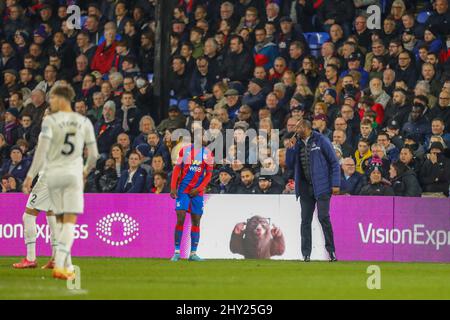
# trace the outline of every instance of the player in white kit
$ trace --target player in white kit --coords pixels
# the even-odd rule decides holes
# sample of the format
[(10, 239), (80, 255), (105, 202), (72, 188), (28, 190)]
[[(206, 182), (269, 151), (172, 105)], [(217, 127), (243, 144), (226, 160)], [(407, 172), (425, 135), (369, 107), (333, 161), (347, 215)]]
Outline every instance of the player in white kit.
[(24, 238), (27, 251), (26, 257), (20, 262), (13, 264), (13, 267), (17, 269), (36, 268), (38, 264), (36, 260), (36, 242), (37, 234), (36, 221), (37, 217), (41, 211), (46, 212), (46, 217), (50, 232), (50, 236), (52, 248), (52, 258), (41, 269), (52, 269), (54, 265), (54, 258), (56, 253), (57, 243), (58, 226), (56, 218), (51, 208), (47, 183), (46, 183), (43, 171), (39, 172), (39, 177), (31, 192), (26, 205), (26, 209), (23, 216), (24, 232)]
[[(84, 179), (95, 166), (98, 155), (98, 151), (93, 126), (89, 119), (72, 111), (71, 102), (75, 95), (72, 87), (65, 85), (57, 85), (50, 90), (50, 107), (53, 113), (45, 118), (42, 124), (41, 134), (32, 165), (23, 184), (24, 192), (30, 192), (32, 180), (41, 169), (46, 162), (46, 168), (44, 176), (47, 181), (52, 208), (62, 221), (62, 227), (59, 233), (53, 277), (65, 280), (75, 278), (72, 266), (67, 263), (67, 259), (70, 255), (74, 239), (74, 230), (78, 214), (83, 213), (84, 207), (83, 189), (84, 185)], [(88, 150), (88, 157), (85, 165), (83, 165), (83, 152), (85, 145)]]

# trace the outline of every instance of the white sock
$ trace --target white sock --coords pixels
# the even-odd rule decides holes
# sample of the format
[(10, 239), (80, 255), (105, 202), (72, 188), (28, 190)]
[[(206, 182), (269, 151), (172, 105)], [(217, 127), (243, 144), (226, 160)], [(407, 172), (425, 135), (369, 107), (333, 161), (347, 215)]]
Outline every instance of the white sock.
[(57, 245), (57, 241), (59, 232), (55, 216), (46, 216), (47, 222), (48, 225), (50, 230), (51, 236), (52, 254), (52, 258), (54, 258), (56, 253)]
[(54, 249), (54, 253), (53, 260), (55, 260), (58, 248), (58, 242), (61, 235), (63, 225), (62, 221), (58, 220), (56, 220), (56, 235), (55, 233), (56, 239), (56, 246), (52, 249)]
[(74, 229), (75, 225), (72, 223), (64, 223), (58, 240), (58, 246), (55, 258), (55, 267), (60, 269), (64, 268), (65, 262), (68, 255), (70, 255), (71, 248), (74, 240)]
[(36, 221), (36, 216), (31, 215), (26, 213), (25, 212), (23, 216), (24, 232), (24, 236), (27, 252), (26, 260), (31, 261), (35, 261), (36, 259), (36, 240), (37, 236)]
[[(71, 258), (71, 254), (69, 254), (66, 257), (65, 261), (64, 259), (64, 265), (65, 269), (70, 270), (68, 271), (73, 271), (73, 267)], [(57, 226), (58, 224), (58, 236), (62, 231), (63, 223), (59, 221), (58, 220)], [(57, 251), (57, 246), (56, 249)]]
[(65, 261), (65, 269), (70, 272), (73, 272), (74, 268), (73, 267), (71, 256), (71, 254), (68, 254)]

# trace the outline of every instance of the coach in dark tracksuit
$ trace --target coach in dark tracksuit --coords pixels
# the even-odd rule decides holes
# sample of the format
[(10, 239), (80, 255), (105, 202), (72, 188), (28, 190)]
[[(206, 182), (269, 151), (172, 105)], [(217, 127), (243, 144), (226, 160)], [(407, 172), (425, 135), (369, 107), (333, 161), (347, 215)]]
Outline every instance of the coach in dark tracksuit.
[(318, 209), (318, 219), (321, 224), (325, 239), (325, 245), (328, 252), (330, 262), (336, 261), (333, 232), (329, 213), (331, 194), (339, 194), (340, 186), (340, 166), (331, 143), (326, 137), (316, 131), (312, 131), (311, 122), (301, 119), (297, 125), (297, 132), (294, 138), (292, 138), (286, 156), (286, 161), (288, 168), (294, 169), (295, 175), (295, 188), (297, 199), (300, 197), (301, 210), (301, 233), (302, 241), (301, 248), (303, 256), (305, 262), (309, 262), (312, 248), (312, 235), (311, 224), (316, 204)]

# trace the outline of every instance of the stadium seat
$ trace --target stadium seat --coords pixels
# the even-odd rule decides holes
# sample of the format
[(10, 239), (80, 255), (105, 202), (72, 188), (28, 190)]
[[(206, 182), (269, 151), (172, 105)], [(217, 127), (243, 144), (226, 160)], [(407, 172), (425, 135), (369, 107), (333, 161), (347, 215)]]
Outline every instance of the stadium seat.
[(432, 12), (428, 11), (423, 11), (419, 13), (416, 18), (417, 22), (421, 24), (424, 24), (432, 14)]
[(187, 116), (189, 115), (189, 108), (188, 103), (189, 105), (189, 100), (187, 99), (183, 99), (179, 100), (172, 98), (171, 97), (169, 104), (170, 105), (177, 105), (180, 109), (183, 114)]
[(187, 116), (189, 115), (189, 108), (188, 103), (189, 105), (189, 100), (187, 99), (182, 99), (181, 101), (180, 99), (178, 105), (182, 113)]
[(304, 35), (309, 45), (311, 52), (313, 56), (317, 57), (320, 55), (320, 51), (323, 44), (324, 43), (330, 39), (330, 37), (328, 33), (322, 32), (312, 32), (310, 33), (304, 33)]

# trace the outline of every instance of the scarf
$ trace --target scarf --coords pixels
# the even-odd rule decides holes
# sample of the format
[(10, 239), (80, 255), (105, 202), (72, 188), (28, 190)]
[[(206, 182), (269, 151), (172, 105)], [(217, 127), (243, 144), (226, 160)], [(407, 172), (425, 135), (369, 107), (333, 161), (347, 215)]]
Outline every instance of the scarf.
[(138, 108), (134, 105), (127, 108), (126, 106), (122, 106), (122, 108), (121, 108), (124, 114), (123, 116), (122, 127), (125, 132), (128, 132), (130, 129), (128, 123), (128, 114), (129, 110)]
[(268, 44), (270, 43), (270, 40), (269, 39), (265, 39), (263, 42), (257, 43), (255, 45), (255, 51), (258, 52)]
[(6, 141), (9, 145), (13, 145), (14, 143), (12, 133), (13, 130), (18, 127), (18, 126), (17, 122), (11, 122), (13, 123), (9, 123), (5, 124), (5, 135)]

